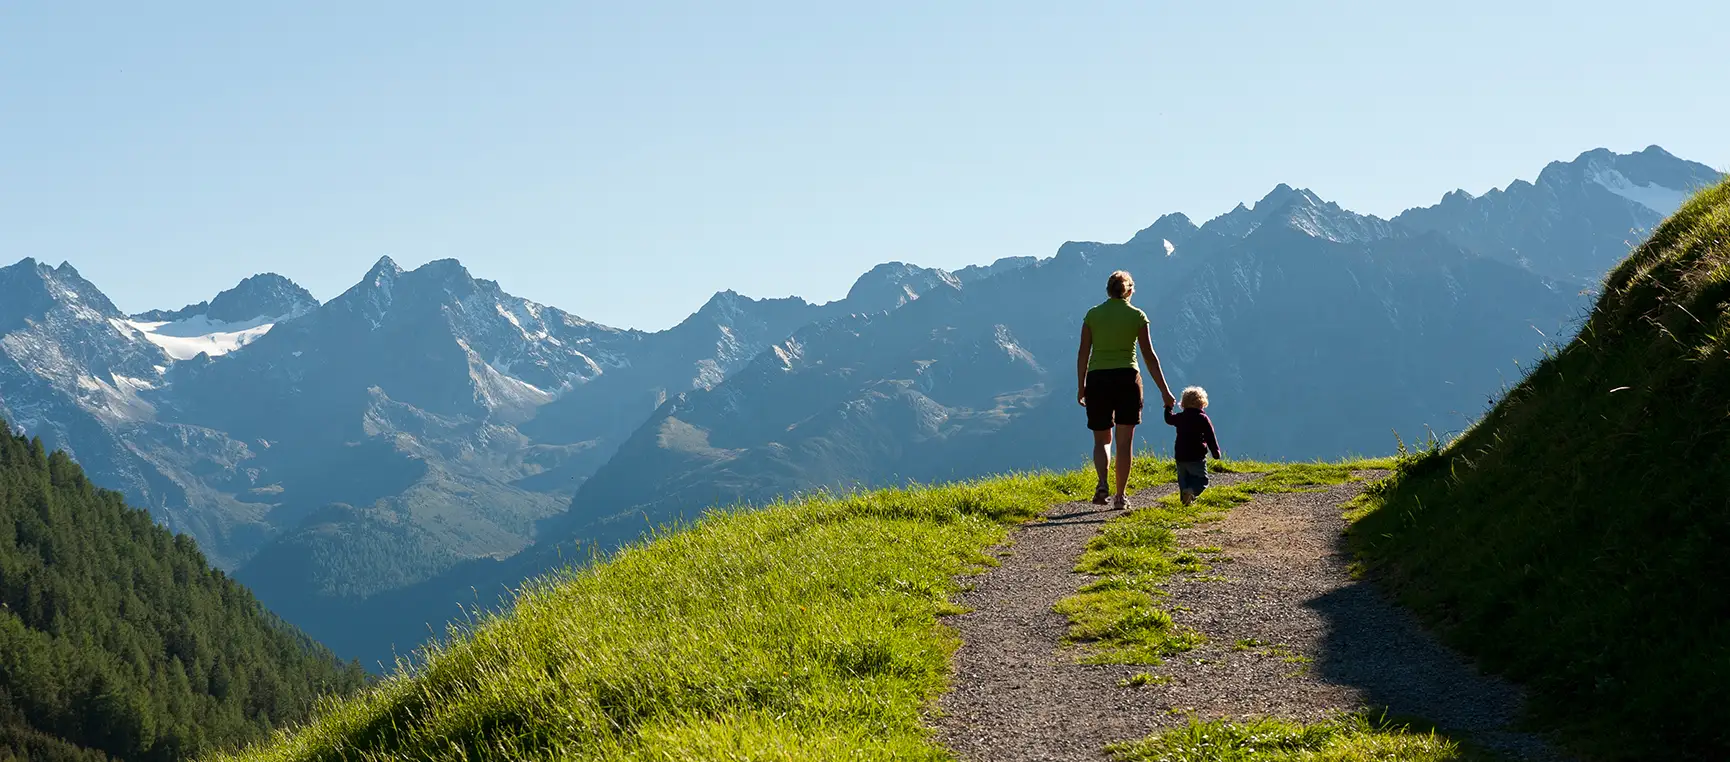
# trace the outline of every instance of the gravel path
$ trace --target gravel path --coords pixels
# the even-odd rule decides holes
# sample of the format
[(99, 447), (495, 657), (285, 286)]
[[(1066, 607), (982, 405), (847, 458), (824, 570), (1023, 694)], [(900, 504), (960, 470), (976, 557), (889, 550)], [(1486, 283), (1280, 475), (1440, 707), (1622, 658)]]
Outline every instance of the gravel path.
[[(1520, 704), (1517, 690), (1479, 673), (1424, 632), (1412, 616), (1347, 574), (1340, 505), (1362, 489), (1361, 481), (1314, 492), (1263, 495), (1234, 509), (1226, 519), (1178, 532), (1185, 547), (1219, 546), (1224, 557), (1202, 576), (1173, 579), (1162, 602), (1179, 624), (1202, 631), (1208, 643), (1158, 667), (1078, 664), (1060, 642), (1068, 623), (1052, 606), (1093, 578), (1072, 572), (1079, 553), (1104, 522), (1121, 514), (1084, 503), (1055, 506), (1042, 521), (1019, 528), (1001, 551), (1002, 565), (965, 581), (974, 587), (959, 598), (972, 611), (945, 619), (965, 641), (954, 658), (954, 686), (941, 700), (942, 715), (932, 719), (941, 740), (966, 760), (1105, 760), (1104, 746), (1184, 723), (1187, 712), (1206, 717), (1274, 716), (1311, 720), (1364, 707), (1387, 707), (1395, 714), (1422, 717), (1520, 759), (1554, 759), (1539, 738), (1506, 729)], [(1170, 681), (1140, 688), (1119, 688), (1119, 680), (1147, 671)], [(1131, 503), (1143, 504), (1171, 492), (1169, 486), (1137, 495)], [(1252, 477), (1221, 475), (1216, 484)]]

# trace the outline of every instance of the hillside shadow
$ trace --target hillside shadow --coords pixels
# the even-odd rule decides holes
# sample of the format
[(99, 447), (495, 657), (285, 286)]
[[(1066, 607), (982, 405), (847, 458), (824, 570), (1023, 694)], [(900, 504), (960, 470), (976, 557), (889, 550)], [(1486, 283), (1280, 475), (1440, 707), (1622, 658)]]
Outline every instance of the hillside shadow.
[[(1306, 601), (1303, 605), (1322, 617), (1326, 629), (1316, 660), (1310, 667), (1317, 679), (1355, 690), (1364, 705), (1385, 710), (1390, 717), (1410, 718), (1449, 734), (1508, 754), (1517, 759), (1550, 759), (1553, 754), (1538, 737), (1515, 729), (1523, 707), (1520, 691), (1506, 682), (1483, 673), (1424, 628), (1414, 614), (1400, 606), (1372, 581), (1358, 580)], [(1351, 557), (1343, 535), (1334, 542), (1335, 559)]]
[(1108, 518), (1105, 510), (1074, 510), (1067, 512), (1047, 515), (1044, 521), (1026, 524), (1029, 528), (1041, 526), (1053, 526), (1095, 524), (1104, 524)]

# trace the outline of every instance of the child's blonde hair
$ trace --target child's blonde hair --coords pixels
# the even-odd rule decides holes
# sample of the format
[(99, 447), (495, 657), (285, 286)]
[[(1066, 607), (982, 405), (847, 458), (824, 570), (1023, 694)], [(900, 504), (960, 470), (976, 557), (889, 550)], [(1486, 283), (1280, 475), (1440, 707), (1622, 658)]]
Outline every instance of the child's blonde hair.
[(1208, 405), (1208, 394), (1204, 388), (1197, 386), (1191, 386), (1184, 389), (1181, 394), (1181, 407), (1186, 408), (1205, 409)]

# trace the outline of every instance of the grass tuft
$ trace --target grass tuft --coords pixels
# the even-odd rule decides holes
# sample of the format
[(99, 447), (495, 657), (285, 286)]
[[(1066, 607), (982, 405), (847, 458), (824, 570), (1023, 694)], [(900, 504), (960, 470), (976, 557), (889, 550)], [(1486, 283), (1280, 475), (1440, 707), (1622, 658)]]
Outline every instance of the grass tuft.
[(1145, 672), (1140, 672), (1118, 682), (1118, 686), (1128, 688), (1132, 687), (1136, 688), (1154, 685), (1165, 685), (1172, 682), (1172, 678), (1168, 676), (1158, 676)]
[(1473, 753), (1433, 731), (1417, 732), (1407, 726), (1380, 722), (1361, 715), (1350, 715), (1327, 722), (1305, 724), (1276, 719), (1259, 719), (1240, 722), (1191, 720), (1189, 725), (1134, 742), (1112, 745), (1108, 750), (1116, 762), (1472, 762), (1491, 758)]

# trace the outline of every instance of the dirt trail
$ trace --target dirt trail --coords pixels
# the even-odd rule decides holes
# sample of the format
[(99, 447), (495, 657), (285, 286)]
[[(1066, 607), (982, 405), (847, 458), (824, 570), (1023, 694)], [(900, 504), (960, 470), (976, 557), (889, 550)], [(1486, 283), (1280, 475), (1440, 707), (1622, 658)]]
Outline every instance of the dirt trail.
[[(1079, 664), (1061, 642), (1068, 623), (1052, 606), (1094, 578), (1072, 572), (1079, 554), (1105, 521), (1122, 514), (1082, 502), (1056, 506), (1039, 522), (1020, 527), (1001, 551), (1002, 565), (965, 581), (974, 587), (959, 598), (972, 611), (945, 619), (964, 639), (954, 661), (954, 688), (941, 699), (942, 716), (933, 719), (941, 740), (964, 759), (986, 762), (1017, 760), (1107, 760), (1103, 747), (1184, 723), (1186, 712), (1209, 718), (1267, 715), (1307, 720), (1371, 706), (1429, 720), (1517, 758), (1553, 759), (1539, 738), (1506, 729), (1520, 706), (1516, 689), (1479, 673), (1428, 635), (1408, 613), (1347, 573), (1340, 506), (1363, 489), (1360, 481), (1316, 492), (1261, 495), (1222, 520), (1178, 532), (1185, 547), (1220, 546), (1225, 557), (1203, 575), (1172, 580), (1162, 603), (1179, 623), (1205, 633), (1207, 643), (1158, 667)], [(1119, 687), (1119, 682), (1141, 671), (1168, 678), (1170, 682), (1138, 688)], [(1136, 495), (1131, 504), (1144, 504), (1170, 492), (1170, 486)], [(1221, 475), (1216, 484), (1254, 477)]]

